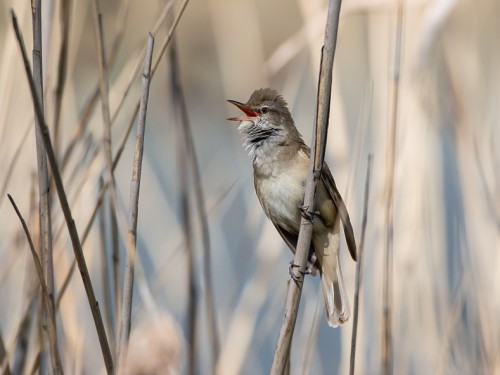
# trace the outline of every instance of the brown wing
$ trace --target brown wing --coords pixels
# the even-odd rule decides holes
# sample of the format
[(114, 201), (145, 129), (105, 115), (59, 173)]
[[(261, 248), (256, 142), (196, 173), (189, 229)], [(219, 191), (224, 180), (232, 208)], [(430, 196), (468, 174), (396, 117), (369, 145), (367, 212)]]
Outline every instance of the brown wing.
[[(296, 251), (296, 247), (298, 239), (298, 235), (289, 232), (284, 229), (275, 223), (273, 222), (276, 229), (291, 251), (292, 251), (294, 255)], [(311, 257), (314, 252), (313, 246), (311, 240), (311, 247), (309, 251), (308, 260), (308, 266), (310, 269), (313, 276), (317, 275), (315, 269), (321, 270), (321, 268), (318, 260), (316, 259), (314, 265), (311, 261)]]
[[(357, 259), (357, 254), (355, 238), (352, 226), (348, 212), (344, 202), (337, 188), (333, 177), (328, 165), (324, 161), (322, 171), (321, 178), (340, 215), (340, 218), (343, 224), (344, 232), (349, 251), (352, 258), (355, 262)], [(310, 157), (310, 148), (304, 144), (302, 148), (305, 153)]]
[(285, 230), (281, 227), (275, 223), (273, 222), (274, 225), (276, 229), (282, 238), (293, 253), (294, 255), (296, 251), (296, 247), (298, 239), (298, 235), (294, 234), (291, 233)]
[(322, 170), (321, 178), (340, 215), (341, 220), (343, 224), (344, 232), (349, 251), (353, 260), (356, 261), (357, 259), (357, 254), (355, 238), (352, 226), (348, 212), (344, 202), (337, 188), (334, 180), (328, 165), (324, 162)]

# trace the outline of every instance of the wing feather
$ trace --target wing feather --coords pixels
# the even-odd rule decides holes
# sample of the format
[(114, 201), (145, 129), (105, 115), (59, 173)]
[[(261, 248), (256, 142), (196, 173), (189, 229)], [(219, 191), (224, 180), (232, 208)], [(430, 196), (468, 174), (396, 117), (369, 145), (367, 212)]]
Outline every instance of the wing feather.
[[(355, 262), (357, 258), (357, 254), (356, 243), (353, 229), (347, 209), (340, 193), (337, 188), (332, 174), (326, 162), (324, 162), (322, 170), (321, 179), (325, 186), (340, 215), (340, 218), (342, 222), (347, 245), (351, 256)], [(304, 144), (302, 150), (310, 157), (310, 148)]]
[(351, 256), (355, 262), (357, 258), (357, 252), (355, 238), (353, 229), (347, 209), (341, 195), (338, 190), (328, 165), (325, 162), (323, 165), (321, 178), (340, 215), (341, 220), (343, 224), (344, 232), (349, 251)]

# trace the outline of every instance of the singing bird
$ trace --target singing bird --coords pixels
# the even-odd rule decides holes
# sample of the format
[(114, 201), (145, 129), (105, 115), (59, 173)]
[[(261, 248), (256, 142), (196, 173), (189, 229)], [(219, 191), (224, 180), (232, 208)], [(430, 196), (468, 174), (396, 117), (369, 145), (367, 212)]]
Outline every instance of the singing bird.
[(295, 125), (286, 102), (278, 92), (269, 88), (255, 90), (246, 103), (228, 100), (242, 111), (243, 115), (227, 119), (239, 122), (238, 131), (243, 135), (244, 141), (243, 145), (248, 152), (253, 164), (255, 190), (262, 208), (290, 249), (295, 254), (301, 218), (304, 214), (312, 220), (313, 228), (311, 248), (308, 260), (310, 269), (314, 275), (319, 270), (328, 323), (332, 327), (336, 327), (348, 321), (350, 314), (349, 303), (342, 276), (338, 255), (340, 243), (340, 219), (343, 225), (346, 240), (351, 257), (356, 261), (356, 245), (353, 230), (345, 204), (337, 188), (327, 163), (323, 164), (321, 179), (318, 185), (315, 197), (315, 212), (311, 214), (302, 206), (303, 202), (310, 161), (310, 149), (305, 143)]

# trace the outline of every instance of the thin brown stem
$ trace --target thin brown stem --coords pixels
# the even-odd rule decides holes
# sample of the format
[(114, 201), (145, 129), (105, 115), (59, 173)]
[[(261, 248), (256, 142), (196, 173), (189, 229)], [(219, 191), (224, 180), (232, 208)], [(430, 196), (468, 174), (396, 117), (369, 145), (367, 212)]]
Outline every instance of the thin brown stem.
[[(122, 139), (122, 141), (117, 149), (113, 163), (113, 168), (115, 168), (123, 152), (127, 140), (139, 110), (139, 103), (137, 103), (130, 117), (128, 126)], [(108, 186), (106, 182), (103, 188), (99, 193), (99, 196), (93, 213), (87, 225), (82, 238), (82, 244), (85, 242), (86, 236), (90, 230), (96, 215), (96, 212), (102, 203), (103, 196)], [(59, 305), (64, 295), (75, 268), (75, 262), (74, 260), (65, 278), (56, 304)], [(162, 44), (167, 46), (178, 23), (178, 21), (173, 25), (172, 25), (166, 38)], [(176, 17), (176, 20), (180, 19), (186, 5), (189, 0), (185, 0), (182, 7), (179, 11)], [(154, 77), (154, 72), (152, 70), (151, 77)], [(160, 21), (164, 15), (163, 13), (159, 20)], [(159, 60), (161, 58), (161, 54), (158, 57)], [(89, 111), (89, 117), (91, 113)], [(96, 156), (92, 156), (93, 159)], [(91, 111), (90, 108), (87, 109)]]
[[(116, 336), (116, 330), (115, 332), (116, 325), (114, 313), (114, 302), (113, 304), (114, 297), (112, 293), (113, 288), (112, 281), (109, 275), (111, 269), (110, 258), (109, 254), (106, 251), (106, 238), (107, 230), (105, 210), (104, 208), (99, 209), (101, 205), (99, 202), (90, 221), (93, 222), (96, 214), (99, 213), (99, 235), (101, 254), (101, 275), (104, 300), (104, 314), (105, 316), (110, 339), (110, 344), (112, 348), (116, 348), (116, 342), (113, 341)], [(104, 181), (101, 175), (99, 182), (100, 191), (104, 191)], [(82, 238), (82, 247), (85, 240), (85, 232)], [(70, 279), (67, 277), (63, 286), (67, 286), (66, 281)], [(71, 270), (74, 270), (73, 262)], [(59, 304), (60, 299), (58, 299)]]
[[(317, 98), (316, 118), (311, 153), (309, 173), (305, 190), (304, 205), (314, 212), (314, 197), (317, 185), (320, 179), (325, 153), (329, 120), (333, 64), (337, 38), (341, 0), (330, 0), (329, 4), (323, 49), (322, 49)], [(294, 262), (297, 267), (292, 269), (299, 281), (290, 283), (285, 309), (285, 313), (271, 370), (271, 374), (280, 375), (284, 373), (286, 366), (299, 307), (302, 288), (312, 234), (312, 222), (302, 217)]]
[(106, 163), (106, 180), (110, 182), (108, 193), (108, 197), (110, 205), (110, 217), (113, 269), (115, 303), (117, 316), (118, 316), (118, 308), (121, 304), (121, 294), (119, 278), (120, 271), (119, 238), (117, 216), (117, 199), (113, 169), (112, 141), (111, 136), (111, 120), (109, 102), (109, 84), (108, 69), (104, 44), (104, 34), (102, 21), (102, 17), (99, 7), (98, 0), (93, 0), (95, 32), (97, 49), (99, 72), (99, 88), (102, 107), (103, 127), (103, 150)]
[(57, 346), (55, 316), (53, 309), (53, 305), (50, 301), (48, 290), (44, 276), (41, 262), (35, 249), (28, 227), (11, 195), (8, 193), (8, 197), (21, 223), (30, 247), (31, 252), (39, 280), (40, 285), (42, 290), (44, 306), (47, 312), (47, 330), (53, 363), (52, 371), (56, 374), (63, 374), (63, 371)]
[(189, 195), (190, 188), (188, 174), (188, 169), (185, 164), (187, 157), (187, 137), (185, 128), (187, 119), (185, 104), (181, 97), (180, 72), (177, 71), (178, 67), (177, 63), (175, 38), (173, 37), (168, 60), (170, 68), (169, 84), (173, 103), (176, 140), (177, 170), (180, 196), (181, 214), (181, 222), (187, 262), (188, 298), (186, 310), (186, 326), (188, 364), (187, 373), (191, 375), (196, 374), (197, 362), (197, 320), (199, 300), (195, 267), (194, 238), (194, 231), (190, 224), (191, 220), (191, 215)]
[(384, 255), (383, 286), (383, 317), (382, 374), (389, 375), (393, 373), (393, 344), (392, 321), (392, 291), (393, 283), (392, 279), (393, 273), (393, 232), (394, 228), (393, 217), (393, 196), (397, 133), (399, 89), (401, 55), (402, 25), (403, 11), (403, 1), (400, 0), (398, 4), (395, 49), (395, 56), (392, 97), (392, 110), (390, 136), (387, 158), (386, 181), (386, 204), (385, 211), (386, 233), (386, 245)]
[(113, 373), (113, 362), (97, 300), (96, 300), (94, 291), (83, 252), (81, 246), (75, 222), (72, 216), (71, 210), (69, 205), (51, 141), (49, 130), (44, 118), (41, 104), (38, 98), (36, 89), (25, 47), (24, 42), (17, 20), (15, 13), (11, 9), (11, 16), (14, 29), (21, 53), (35, 109), (35, 113), (38, 120), (37, 127), (42, 135), (55, 184), (61, 206), (67, 225), (74, 252), (88, 299), (95, 325), (107, 371), (109, 373)]
[(167, 35), (160, 48), (160, 50), (154, 63), (152, 69), (151, 75), (154, 76), (155, 72), (158, 67), (162, 57), (173, 36), (173, 34), (184, 12), (186, 7), (190, 0), (184, 0), (179, 10), (174, 19), (171, 27)]
[[(139, 74), (142, 67), (146, 52), (146, 48), (145, 46), (139, 55), (137, 62), (127, 86), (123, 92), (119, 101), (111, 118), (112, 125), (114, 123), (119, 113), (122, 108), (129, 93), (134, 83), (136, 78)], [(151, 32), (150, 33), (155, 36), (170, 10), (173, 5), (174, 1), (170, 0), (165, 6), (159, 16)]]
[(355, 358), (357, 338), (359, 311), (359, 296), (361, 288), (362, 278), (362, 270), (364, 247), (365, 236), (367, 224), (369, 196), (370, 180), (373, 158), (372, 154), (368, 155), (368, 160), (365, 184), (363, 215), (361, 233), (360, 244), (357, 256), (355, 288), (353, 314), (353, 325), (351, 341), (350, 366), (349, 374), (354, 375), (355, 363)]
[[(109, 181), (104, 183), (99, 192), (97, 200), (90, 218), (87, 223), (83, 232), (81, 242), (83, 247), (87, 239), (99, 209), (103, 203), (105, 194), (109, 185)], [(137, 111), (132, 116), (130, 120), (126, 130), (123, 136), (113, 161), (113, 172), (116, 167), (120, 159), (122, 154), (125, 147), (126, 142), (129, 136), (139, 109), (137, 106)], [(70, 280), (76, 266), (76, 259), (74, 259), (68, 271), (60, 289), (59, 295), (57, 299), (56, 306), (59, 306), (67, 288), (69, 285)]]
[[(132, 113), (127, 127), (121, 142), (117, 149), (113, 162), (113, 170), (114, 170), (122, 154), (139, 110), (139, 104), (137, 104)], [(110, 183), (105, 183), (99, 194), (94, 210), (82, 236), (82, 246), (84, 243), (89, 233), (99, 208)], [(62, 284), (56, 305), (59, 306), (61, 300), (64, 295), (76, 265), (74, 260)], [(96, 86), (96, 96), (89, 99), (89, 103), (85, 106), (84, 115), (80, 122), (81, 125), (86, 124), (92, 114), (93, 106), (92, 102), (97, 100), (99, 92)], [(69, 159), (71, 152), (76, 141), (74, 135), (73, 139), (70, 143), (61, 163), (61, 169)], [(171, 6), (169, 2), (165, 7), (154, 26), (153, 30), (157, 31), (160, 25)], [(114, 272), (113, 276), (115, 285), (119, 285), (119, 277), (118, 272)], [(121, 105), (120, 103), (112, 117), (112, 124), (116, 117)], [(89, 159), (94, 160), (98, 153), (98, 148), (96, 148)], [(108, 62), (108, 66), (112, 64), (112, 58), (115, 50), (114, 48)], [(115, 269), (118, 264), (118, 258), (113, 258)], [(123, 101), (129, 89), (128, 87), (122, 98)], [(113, 47), (115, 48), (118, 45), (114, 42)], [(78, 189), (83, 188), (82, 183)], [(130, 87), (135, 78), (129, 84)], [(79, 125), (76, 129), (82, 129)], [(76, 133), (81, 134), (81, 132)]]
[[(188, 200), (188, 196), (189, 186), (187, 181), (185, 161), (187, 162), (192, 175), (196, 201), (194, 206), (198, 208), (199, 213), (198, 217), (201, 225), (201, 233), (203, 249), (203, 274), (206, 293), (207, 315), (213, 369), (215, 369), (220, 350), (216, 318), (211, 267), (211, 254), (209, 232), (200, 172), (188, 117), (187, 107), (185, 102), (183, 88), (180, 80), (181, 74), (177, 55), (177, 51), (175, 38), (173, 38), (171, 43), (170, 54), (171, 78), (170, 76), (172, 98), (173, 98), (176, 117), (176, 122), (179, 135), (178, 153), (181, 190), (185, 196), (181, 201)], [(191, 242), (189, 238), (192, 234), (188, 228), (190, 220), (185, 213), (184, 224), (187, 245)], [(191, 336), (197, 334), (194, 331), (196, 311), (187, 314), (191, 317), (190, 321), (194, 328), (189, 331)], [(189, 343), (195, 345), (195, 340), (192, 336)], [(196, 298), (196, 293), (190, 293), (190, 298)], [(190, 349), (191, 356), (194, 356), (195, 348)], [(187, 201), (183, 210), (189, 210)], [(193, 367), (191, 372), (196, 372)], [(193, 301), (189, 305), (194, 306)], [(188, 248), (188, 252), (193, 250)]]
[(307, 341), (302, 369), (302, 374), (305, 375), (312, 373), (310, 369), (313, 357), (316, 352), (317, 339), (318, 337), (320, 323), (323, 312), (323, 302), (321, 298), (317, 298), (313, 320), (311, 324), (310, 332)]
[[(42, 299), (48, 298), (48, 302), (52, 307), (50, 311), (54, 313), (54, 275), (53, 262), (51, 208), (49, 189), (49, 178), (46, 153), (45, 148), (39, 126), (35, 125), (38, 177), (39, 200), (40, 251), (42, 262), (43, 276), (47, 283), (47, 294), (42, 294)], [(33, 34), (33, 75), (36, 92), (38, 99), (41, 104), (41, 110), (43, 115), (44, 108), (43, 69), (42, 63), (43, 57), (42, 39), (41, 0), (36, 0), (31, 2), (32, 12)], [(50, 339), (43, 340), (44, 348), (46, 344), (51, 357), (52, 365), (53, 370), (57, 368), (57, 363), (56, 353), (53, 353), (54, 348), (57, 348), (57, 334), (54, 334), (52, 338), (56, 341), (54, 345), (50, 345)], [(44, 301), (43, 305), (44, 309), (42, 312), (42, 327), (48, 327), (50, 320), (55, 320), (55, 316), (48, 316), (49, 312)], [(43, 329), (43, 336), (51, 334)], [(35, 124), (39, 121), (35, 116)], [(55, 324), (52, 328), (56, 329)]]
[(138, 211), (139, 207), (139, 199), (144, 143), (147, 108), (149, 96), (151, 66), (154, 43), (154, 37), (150, 33), (147, 40), (147, 51), (144, 63), (144, 68), (142, 80), (142, 88), (139, 115), (136, 137), (132, 177), (130, 189), (129, 224), (128, 239), (131, 251), (127, 251), (125, 262), (124, 282), (120, 325), (118, 358), (119, 368), (121, 369), (124, 363), (130, 334), (133, 292), (135, 260), (136, 256)]
[[(94, 108), (99, 96), (99, 82), (96, 82), (93, 90), (86, 102), (81, 116), (69, 142), (61, 161), (61, 170), (64, 170), (66, 165), (75, 149), (76, 144), (85, 130), (88, 124)], [(122, 41), (125, 28), (126, 17), (127, 17), (130, 0), (125, 0), (120, 2), (120, 7), (118, 13), (115, 33), (110, 54), (107, 61), (107, 66), (111, 69), (114, 65)]]
[(67, 74), (68, 51), (70, 30), (70, 24), (71, 14), (70, 10), (71, 6), (71, 0), (62, 0), (60, 3), (60, 8), (61, 38), (62, 36), (59, 52), (58, 65), (57, 80), (55, 92), (54, 126), (54, 149), (57, 157), (60, 157), (60, 141), (61, 137), (60, 124), (60, 118), (62, 106), (62, 102), (64, 91)]

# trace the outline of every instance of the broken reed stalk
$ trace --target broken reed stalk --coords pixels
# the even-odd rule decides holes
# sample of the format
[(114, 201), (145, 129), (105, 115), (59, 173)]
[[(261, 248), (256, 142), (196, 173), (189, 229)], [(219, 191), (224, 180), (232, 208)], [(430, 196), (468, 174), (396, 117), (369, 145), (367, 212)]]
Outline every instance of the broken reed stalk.
[(11, 8), (11, 15), (13, 26), (22, 56), (23, 62), (29, 85), (35, 109), (35, 115), (38, 120), (37, 124), (43, 139), (56, 188), (67, 226), (75, 256), (81, 275), (93, 317), (105, 364), (108, 373), (113, 373), (113, 362), (97, 300), (96, 300), (94, 291), (79, 238), (75, 222), (73, 218), (57, 163), (54, 151), (52, 145), (49, 130), (43, 115), (41, 104), (38, 98), (23, 38), (14, 12)]
[(118, 367), (120, 370), (125, 362), (127, 348), (130, 336), (131, 318), (133, 294), (134, 272), (136, 253), (138, 210), (141, 174), (142, 170), (142, 165), (147, 108), (149, 95), (151, 66), (154, 43), (154, 37), (149, 33), (147, 41), (147, 50), (144, 65), (140, 106), (137, 130), (134, 156), (132, 178), (130, 188), (129, 223), (128, 239), (131, 251), (127, 251), (125, 262), (124, 282), (123, 291), (118, 349)]
[(382, 360), (382, 374), (389, 375), (393, 373), (393, 342), (392, 321), (393, 299), (392, 301), (393, 275), (393, 232), (394, 228), (393, 215), (393, 197), (397, 132), (398, 113), (399, 87), (401, 56), (401, 50), (403, 14), (403, 0), (399, 0), (397, 12), (397, 22), (395, 48), (395, 53), (392, 94), (392, 110), (390, 134), (386, 164), (386, 203), (385, 212), (386, 234), (386, 245), (384, 254), (383, 273), (383, 317)]
[[(12, 372), (15, 374), (21, 374), (25, 373), (25, 369), (31, 342), (30, 337), (32, 320), (37, 317), (34, 313), (38, 300), (38, 287), (39, 283), (36, 283), (32, 274), (33, 265), (26, 263), (26, 273), (31, 276), (26, 280), (27, 298), (29, 302), (20, 316), (19, 324), (16, 331), (15, 344), (15, 349), (13, 349)], [(36, 174), (32, 171), (30, 181), (30, 189), (29, 212), (28, 216), (32, 218), (36, 218), (37, 206), (38, 202), (36, 188)], [(31, 233), (37, 233), (37, 220), (31, 220)], [(40, 352), (38, 347), (38, 352)]]
[[(329, 120), (333, 66), (341, 4), (341, 0), (330, 0), (329, 3), (324, 42), (321, 55), (321, 61), (318, 86), (316, 116), (311, 153), (309, 173), (305, 190), (304, 206), (314, 213), (314, 197), (317, 185), (320, 179), (325, 153)], [(284, 373), (290, 351), (292, 337), (298, 312), (303, 282), (307, 264), (307, 260), (312, 234), (312, 223), (303, 217), (301, 222), (294, 263), (297, 267), (292, 269), (299, 282), (290, 282), (285, 309), (285, 314), (278, 341), (270, 374), (279, 375)]]
[(362, 268), (364, 248), (365, 236), (367, 224), (368, 212), (370, 181), (373, 158), (372, 154), (368, 155), (368, 160), (365, 184), (364, 201), (362, 222), (360, 243), (357, 257), (356, 272), (353, 317), (353, 325), (351, 341), (350, 366), (349, 374), (354, 375), (355, 361), (355, 357), (357, 337), (359, 310), (359, 296), (361, 288), (362, 278)]
[(42, 292), (43, 297), (42, 298), (43, 303), (46, 310), (46, 314), (47, 318), (45, 322), (47, 325), (46, 329), (48, 334), (52, 364), (52, 372), (55, 374), (63, 374), (63, 371), (58, 350), (56, 336), (56, 326), (54, 309), (48, 294), (49, 293), (43, 272), (42, 265), (35, 249), (28, 227), (19, 210), (14, 200), (10, 194), (7, 195), (21, 223), (30, 247)]

